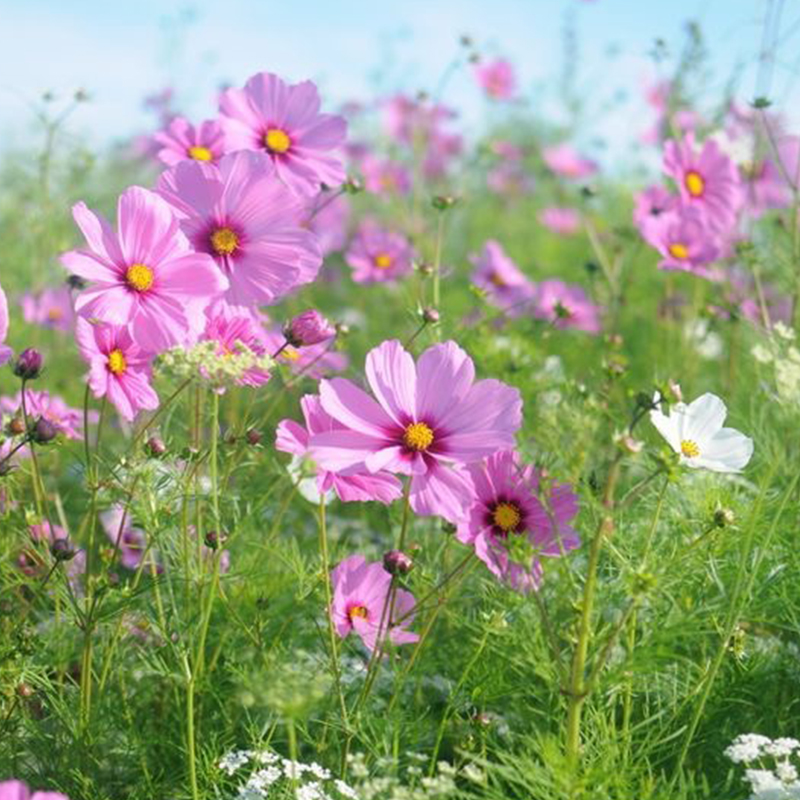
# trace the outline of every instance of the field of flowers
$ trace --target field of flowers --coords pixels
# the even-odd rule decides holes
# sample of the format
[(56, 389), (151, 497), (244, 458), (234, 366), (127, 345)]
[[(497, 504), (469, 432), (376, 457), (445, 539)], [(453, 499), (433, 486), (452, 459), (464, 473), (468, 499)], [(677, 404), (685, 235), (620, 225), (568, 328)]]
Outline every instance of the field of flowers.
[(81, 91), (68, 103), (46, 96), (38, 109), (40, 138), (0, 165), (0, 800), (32, 800), (533, 798), (537, 800), (672, 800), (800, 797), (800, 641), (798, 420), (800, 411), (800, 142), (768, 95), (695, 99), (703, 49), (699, 30), (690, 26), (680, 58), (656, 58), (659, 79), (648, 87), (642, 144), (662, 166), (636, 178), (606, 170), (580, 144), (580, 130), (550, 122), (522, 102), (513, 64), (464, 37), (453, 61), (497, 114), (486, 130), (467, 132), (444, 94), (393, 94), (335, 107), (315, 85), (264, 70), (220, 91), (215, 119), (188, 120), (165, 91), (149, 98), (154, 131), (104, 153), (90, 152), (71, 134), (71, 114), (91, 99)]

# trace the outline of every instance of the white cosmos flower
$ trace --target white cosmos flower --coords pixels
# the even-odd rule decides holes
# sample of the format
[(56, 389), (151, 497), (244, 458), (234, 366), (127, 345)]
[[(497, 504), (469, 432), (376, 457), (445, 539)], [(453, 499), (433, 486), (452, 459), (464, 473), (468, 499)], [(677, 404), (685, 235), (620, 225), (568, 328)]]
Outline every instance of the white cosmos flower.
[[(656, 409), (650, 412), (651, 421), (675, 452), (679, 454), (681, 463), (694, 468), (703, 468), (718, 472), (740, 472), (750, 460), (753, 452), (753, 440), (736, 430), (722, 427), (728, 410), (724, 402), (714, 394), (706, 393), (689, 404), (678, 403), (671, 406), (669, 416)], [(653, 401), (658, 403), (659, 397), (657, 393)]]

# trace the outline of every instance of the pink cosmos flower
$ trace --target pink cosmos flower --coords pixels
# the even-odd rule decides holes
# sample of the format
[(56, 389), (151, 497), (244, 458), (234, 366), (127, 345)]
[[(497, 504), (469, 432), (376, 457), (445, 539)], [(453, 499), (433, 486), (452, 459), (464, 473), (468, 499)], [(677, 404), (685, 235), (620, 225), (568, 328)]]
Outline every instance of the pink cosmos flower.
[(283, 332), (288, 342), (297, 347), (315, 345), (329, 340), (336, 336), (336, 329), (327, 318), (314, 309), (309, 309), (293, 317), (283, 328)]
[(510, 62), (502, 58), (498, 58), (488, 62), (480, 62), (475, 65), (474, 72), (477, 81), (488, 97), (497, 100), (508, 100), (512, 98), (515, 92), (516, 82), (514, 71)]
[(49, 522), (46, 520), (38, 524), (29, 525), (29, 534), (35, 541), (52, 543), (57, 539), (67, 539), (68, 535), (66, 531), (62, 526), (56, 525), (51, 527)]
[(235, 305), (273, 304), (295, 287), (314, 281), (322, 260), (314, 235), (301, 227), (303, 203), (276, 178), (270, 159), (259, 153), (243, 151), (222, 157), (218, 166), (185, 160), (161, 176), (157, 190), (175, 209), (180, 219), (180, 226), (198, 252), (215, 260), (221, 277), (230, 287), (224, 298)]
[(467, 468), (474, 487), (472, 503), (467, 514), (459, 524), (457, 534), (459, 540), (474, 547), (476, 554), (496, 576), (516, 590), (524, 593), (538, 587), (542, 572), (540, 556), (556, 557), (579, 546), (580, 540), (570, 524), (578, 509), (577, 497), (568, 484), (541, 485), (539, 473), (531, 465), (523, 466), (516, 452), (503, 451)]
[(293, 374), (305, 376), (316, 381), (325, 376), (345, 370), (350, 362), (346, 354), (333, 349), (333, 340), (328, 340), (314, 345), (297, 347), (290, 345), (285, 347), (285, 338), (280, 328), (273, 328), (264, 331), (262, 339), (268, 355), (278, 353), (275, 359), (277, 363), (287, 365)]
[(126, 515), (124, 507), (117, 505), (100, 514), (100, 520), (105, 533), (113, 546), (119, 549), (120, 562), (126, 569), (135, 570), (139, 567), (147, 553), (149, 559), (157, 561), (157, 555), (151, 551), (147, 552), (147, 537), (146, 532), (133, 526), (129, 511)]
[(140, 348), (133, 339), (127, 327), (101, 323), (93, 324), (80, 317), (77, 322), (76, 337), (80, 353), (90, 366), (88, 382), (96, 398), (107, 397), (124, 419), (132, 421), (140, 410), (155, 410), (159, 404), (159, 398), (150, 383), (151, 375), (151, 356)]
[(535, 185), (533, 177), (527, 173), (521, 163), (508, 161), (495, 166), (487, 172), (487, 185), (490, 190), (501, 196), (513, 197), (523, 195), (531, 192)]
[(665, 212), (652, 219), (643, 231), (648, 242), (658, 250), (663, 257), (659, 264), (659, 269), (691, 272), (702, 277), (715, 277), (713, 272), (707, 266), (723, 255), (721, 246), (717, 232), (710, 227), (708, 218), (699, 208), (688, 206), (681, 206), (670, 211)]
[(481, 253), (469, 257), (475, 268), (472, 277), (473, 283), (484, 290), (492, 303), (512, 316), (519, 316), (531, 302), (536, 292), (535, 286), (504, 251), (501, 245), (495, 240), (487, 240)]
[[(233, 355), (243, 347), (258, 356), (268, 355), (264, 339), (264, 331), (250, 308), (233, 306), (221, 299), (206, 309), (206, 326), (199, 340), (217, 342), (216, 354), (222, 356)], [(247, 370), (236, 381), (238, 385), (256, 387), (263, 385), (270, 380), (270, 372), (254, 367)]]
[(161, 147), (156, 156), (165, 164), (171, 167), (184, 160), (195, 160), (203, 162), (217, 162), (225, 152), (224, 134), (218, 120), (206, 120), (196, 127), (183, 117), (175, 117), (164, 131), (154, 134), (154, 139)]
[(732, 227), (743, 200), (742, 187), (738, 171), (732, 160), (721, 151), (717, 143), (711, 139), (706, 140), (700, 152), (696, 152), (694, 134), (689, 132), (679, 143), (671, 139), (664, 144), (663, 171), (675, 180), (682, 202), (705, 213), (711, 227), (717, 230), (728, 230)]
[(333, 599), (330, 611), (338, 635), (344, 639), (353, 630), (371, 652), (387, 638), (395, 645), (413, 643), (419, 640), (419, 635), (406, 629), (413, 621), (412, 610), (415, 606), (415, 599), (409, 592), (399, 589), (395, 591), (392, 606), (390, 589), (392, 582), (392, 577), (379, 562), (368, 563), (363, 556), (355, 555), (344, 560), (332, 571)]
[[(388, 472), (380, 471), (374, 474), (356, 467), (344, 470), (338, 473), (318, 468), (316, 482), (318, 491), (322, 496), (333, 489), (342, 502), (362, 502), (374, 500), (387, 504), (401, 497), (402, 487), (399, 480)], [(348, 430), (323, 410), (319, 396), (305, 395), (301, 400), (301, 407), (305, 421), (306, 428), (292, 420), (283, 420), (278, 425), (276, 433), (276, 449), (293, 455), (300, 459), (312, 461), (309, 445), (310, 439), (315, 435), (331, 431)]]
[(67, 796), (59, 792), (41, 791), (31, 792), (25, 783), (17, 780), (9, 780), (0, 783), (0, 800), (70, 800)]
[(571, 235), (577, 232), (580, 227), (580, 215), (575, 209), (567, 208), (550, 207), (541, 210), (538, 215), (540, 223), (555, 233), (565, 236)]
[(374, 348), (366, 357), (366, 377), (375, 399), (347, 379), (337, 378), (320, 382), (321, 407), (345, 428), (311, 436), (311, 457), (324, 469), (338, 472), (351, 468), (374, 473), (384, 471), (411, 476), (410, 501), (415, 512), (422, 515), (440, 515), (450, 520), (459, 518), (470, 485), (459, 465), (474, 462), (502, 448), (513, 447), (514, 436), (521, 424), (522, 401), (518, 390), (493, 379), (476, 381), (473, 361), (454, 341), (430, 346), (416, 362), (397, 340), (389, 340)]
[(73, 273), (91, 282), (91, 286), (77, 295), (75, 306), (80, 315), (119, 325), (130, 325), (132, 336), (139, 346), (151, 352), (159, 352), (173, 345), (182, 344), (202, 320), (202, 312), (209, 302), (228, 288), (228, 283), (207, 254), (192, 250), (168, 204), (155, 193), (139, 187), (131, 187), (120, 195), (118, 206), (118, 233), (114, 232), (103, 218), (93, 213), (81, 202), (73, 206), (73, 217), (87, 239), (88, 249), (71, 251), (61, 255), (61, 263)]
[(414, 252), (412, 245), (402, 234), (380, 226), (367, 220), (360, 227), (345, 256), (346, 263), (353, 269), (352, 278), (359, 283), (391, 282), (410, 273), (412, 269), (412, 263)]
[(342, 184), (346, 177), (341, 159), (330, 153), (344, 145), (348, 125), (342, 117), (320, 113), (320, 98), (316, 87), (310, 80), (289, 86), (274, 74), (263, 72), (250, 77), (243, 89), (229, 89), (222, 94), (220, 102), (221, 121), (228, 150), (254, 150), (265, 152), (273, 161), (277, 176), (297, 193), (315, 195), (322, 184), (332, 187)]
[[(725, 289), (725, 306), (711, 306), (709, 310), (717, 316), (728, 318), (738, 315), (755, 324), (763, 324), (763, 312), (753, 276), (743, 269), (734, 269), (726, 274), (727, 285)], [(792, 309), (792, 298), (767, 283), (762, 281), (761, 291), (768, 320), (773, 323), (779, 321), (791, 325)]]
[(4, 364), (11, 358), (13, 351), (4, 344), (7, 336), (9, 323), (9, 317), (7, 299), (1, 285), (0, 288), (0, 365)]
[[(83, 440), (83, 414), (82, 410), (69, 407), (60, 396), (52, 396), (46, 391), (36, 391), (26, 388), (25, 395), (27, 412), (30, 419), (35, 420), (41, 417), (50, 422), (59, 433), (72, 440)], [(0, 410), (15, 415), (21, 415), (22, 411), (21, 392), (13, 396), (0, 397)], [(98, 418), (97, 412), (92, 412), (89, 418), (91, 422), (96, 422)]]
[(541, 155), (549, 169), (561, 176), (572, 179), (584, 179), (598, 172), (598, 166), (596, 162), (581, 155), (570, 145), (566, 143), (544, 148)]
[(534, 315), (549, 322), (559, 329), (572, 328), (595, 334), (601, 331), (600, 308), (590, 301), (583, 289), (579, 286), (568, 284), (556, 278), (539, 282), (535, 304)]
[(25, 322), (64, 332), (72, 332), (75, 322), (75, 316), (71, 292), (67, 287), (59, 287), (47, 288), (38, 293), (26, 293), (21, 300), (21, 306)]
[(360, 167), (364, 180), (364, 186), (368, 192), (384, 195), (403, 195), (409, 193), (411, 186), (411, 178), (408, 170), (401, 163), (389, 159), (379, 158), (368, 153), (361, 161)]

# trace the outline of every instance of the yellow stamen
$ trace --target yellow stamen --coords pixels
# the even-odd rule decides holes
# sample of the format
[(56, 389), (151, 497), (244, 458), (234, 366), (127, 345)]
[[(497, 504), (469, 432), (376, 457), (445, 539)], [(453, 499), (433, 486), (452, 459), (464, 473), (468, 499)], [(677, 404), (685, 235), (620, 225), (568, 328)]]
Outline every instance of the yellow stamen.
[(430, 447), (434, 440), (434, 434), (431, 428), (425, 422), (418, 422), (407, 425), (403, 437), (403, 441), (406, 447), (415, 451), (425, 451)]
[(151, 288), (154, 281), (154, 275), (152, 269), (145, 265), (136, 263), (128, 267), (126, 274), (126, 280), (129, 287), (139, 292), (146, 292)]
[(493, 512), (492, 517), (495, 524), (505, 532), (514, 531), (519, 525), (521, 521), (521, 514), (517, 506), (511, 503), (502, 502), (496, 506)]
[(281, 154), (287, 152), (291, 145), (291, 141), (286, 132), (278, 128), (272, 128), (267, 130), (264, 136), (264, 144), (266, 148), (272, 152)]
[(238, 248), (239, 242), (239, 238), (235, 231), (227, 227), (223, 227), (215, 230), (211, 233), (210, 240), (212, 248), (218, 255), (230, 255)]
[(376, 268), (383, 270), (388, 269), (392, 266), (393, 260), (390, 254), (382, 253), (375, 256), (373, 260)]
[(116, 375), (121, 375), (127, 370), (127, 363), (123, 353), (118, 349), (113, 349), (108, 355), (107, 365), (109, 371)]
[(489, 279), (492, 284), (497, 287), (501, 288), (506, 286), (506, 282), (499, 274), (495, 272), (496, 273), (492, 273)]
[(681, 260), (687, 259), (689, 255), (688, 248), (682, 243), (674, 243), (668, 246), (669, 253), (674, 257)]
[(279, 356), (287, 361), (293, 362), (297, 362), (300, 358), (300, 354), (297, 350), (291, 347), (287, 347)]
[(366, 619), (368, 615), (368, 611), (366, 607), (362, 605), (357, 605), (348, 610), (348, 614), (351, 620), (355, 617)]
[(705, 181), (699, 173), (695, 171), (688, 171), (685, 176), (685, 186), (691, 196), (698, 197), (704, 193), (705, 185)]
[(50, 308), (47, 313), (47, 319), (52, 322), (56, 322), (61, 320), (64, 316), (62, 310), (58, 308)]
[(697, 458), (700, 454), (700, 450), (696, 442), (692, 440), (683, 440), (681, 443), (681, 451), (682, 455), (688, 458)]
[(188, 154), (190, 158), (200, 161), (208, 162), (213, 160), (213, 155), (209, 148), (202, 146), (193, 146), (188, 148)]

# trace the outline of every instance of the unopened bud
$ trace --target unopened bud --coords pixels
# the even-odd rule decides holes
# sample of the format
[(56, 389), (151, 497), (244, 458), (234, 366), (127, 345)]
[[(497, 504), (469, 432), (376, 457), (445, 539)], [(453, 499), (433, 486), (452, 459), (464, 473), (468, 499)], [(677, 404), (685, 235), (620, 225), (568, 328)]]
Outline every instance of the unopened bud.
[(436, 195), (432, 200), (432, 204), (435, 209), (441, 211), (447, 210), (454, 206), (457, 202), (457, 198), (449, 195)]
[(732, 525), (735, 521), (735, 514), (730, 508), (718, 508), (714, 513), (713, 520), (716, 527), (723, 528)]
[(7, 426), (8, 433), (13, 436), (17, 436), (25, 433), (25, 424), (23, 418), (19, 417), (14, 417), (9, 422)]
[(50, 547), (51, 554), (56, 561), (62, 562), (71, 560), (76, 554), (76, 552), (67, 538), (57, 538)]
[(212, 550), (217, 550), (223, 544), (227, 537), (227, 536), (224, 532), (211, 530), (207, 532), (204, 538), (204, 542), (207, 547)]
[(431, 307), (426, 307), (422, 312), (422, 316), (424, 321), (428, 324), (437, 324), (440, 320), (440, 315), (439, 311), (435, 308)]
[(252, 428), (246, 432), (245, 437), (249, 445), (256, 446), (262, 441), (263, 435), (258, 429)]
[(397, 550), (393, 550), (386, 553), (383, 558), (383, 565), (387, 572), (393, 575), (405, 575), (410, 572), (414, 564), (412, 558), (404, 552)]
[(20, 353), (14, 365), (13, 370), (15, 375), (25, 381), (37, 379), (41, 373), (43, 362), (43, 358), (40, 352), (34, 348), (27, 348)]
[(33, 696), (34, 692), (33, 688), (29, 684), (22, 682), (17, 685), (16, 690), (17, 696), (23, 699), (27, 699)]
[(160, 458), (166, 454), (167, 448), (165, 444), (161, 438), (157, 436), (151, 436), (145, 444), (145, 450), (148, 456), (152, 458)]
[(31, 432), (31, 437), (33, 441), (39, 444), (46, 444), (55, 439), (58, 434), (58, 430), (56, 426), (44, 417), (40, 417), (35, 423)]

